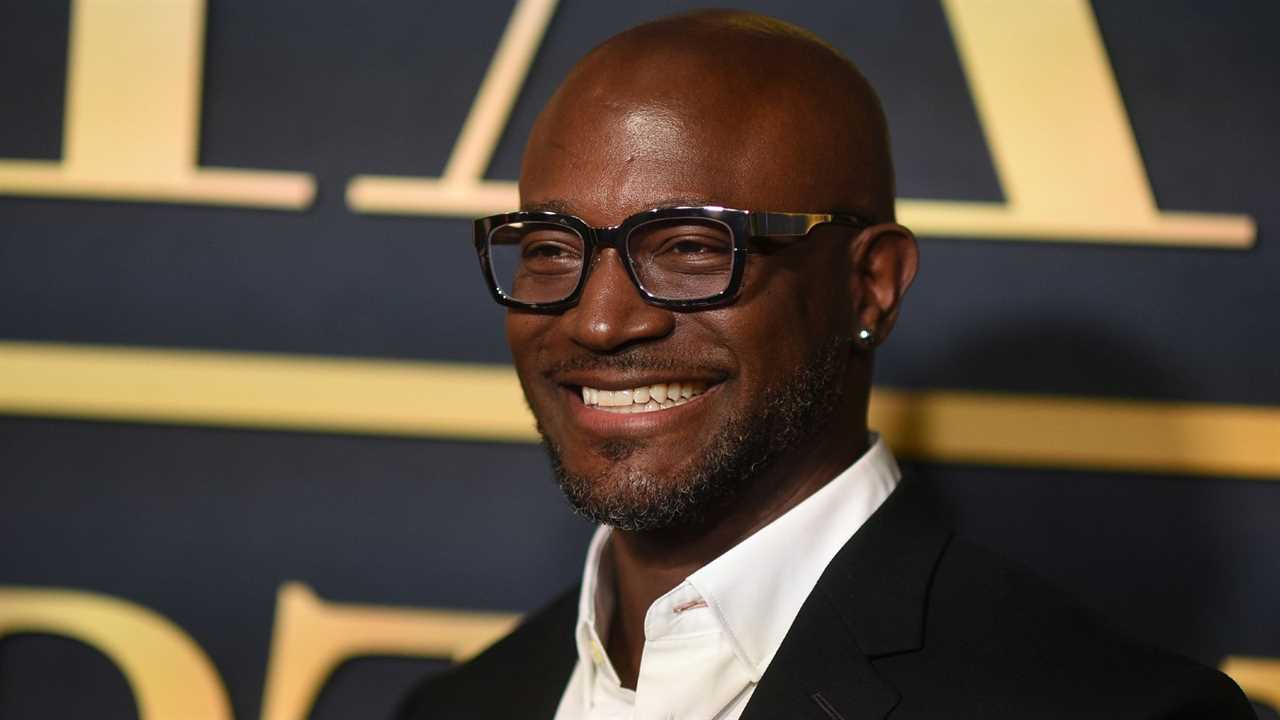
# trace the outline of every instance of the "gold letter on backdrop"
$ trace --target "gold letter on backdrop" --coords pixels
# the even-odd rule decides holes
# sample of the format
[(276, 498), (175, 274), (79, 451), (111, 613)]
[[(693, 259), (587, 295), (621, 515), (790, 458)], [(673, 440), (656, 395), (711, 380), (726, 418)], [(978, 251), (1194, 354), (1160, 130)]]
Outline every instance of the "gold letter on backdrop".
[[(1088, 0), (943, 0), (1007, 203), (901, 200), (899, 206), (903, 221), (921, 234), (935, 236), (1247, 248), (1253, 244), (1257, 229), (1249, 216), (1162, 211), (1158, 209)], [(515, 182), (486, 180), (483, 176), (554, 9), (555, 0), (519, 0), (441, 178), (357, 176), (348, 184), (347, 203), (356, 212), (470, 217), (515, 209), (519, 199)]]
[(518, 201), (516, 182), (485, 180), (484, 175), (556, 6), (556, 0), (518, 0), (441, 178), (376, 176), (370, 175), (353, 177), (347, 189), (347, 204), (356, 212), (474, 217), (516, 208)]
[(233, 720), (228, 698), (217, 671), (205, 653), (182, 629), (154, 611), (111, 596), (81, 591), (0, 586), (0, 637), (22, 633), (52, 634), (71, 638), (87, 644), (106, 655), (124, 675), (133, 693), (141, 720)]
[(197, 163), (205, 14), (205, 0), (74, 0), (69, 42), (68, 71), (62, 161), (0, 159), (0, 194), (301, 209), (309, 206), (314, 196), (314, 179), (303, 173), (199, 167)]
[(942, 0), (1006, 199), (1006, 204), (921, 202), (903, 203), (905, 221), (921, 233), (992, 238), (1064, 240), (1246, 248), (1252, 245), (1257, 230), (1248, 216), (1160, 211), (1157, 206), (1089, 0)]
[(1275, 709), (1280, 711), (1280, 659), (1260, 657), (1240, 656), (1228, 656), (1223, 662), (1220, 669), (1233, 679), (1252, 700), (1265, 703)]
[(518, 616), (508, 614), (383, 607), (333, 603), (321, 600), (303, 583), (286, 583), (279, 591), (263, 705), (262, 720), (304, 720), (329, 675), (345, 660), (365, 656), (404, 656), (448, 659), (458, 662), (468, 659), (511, 630)]

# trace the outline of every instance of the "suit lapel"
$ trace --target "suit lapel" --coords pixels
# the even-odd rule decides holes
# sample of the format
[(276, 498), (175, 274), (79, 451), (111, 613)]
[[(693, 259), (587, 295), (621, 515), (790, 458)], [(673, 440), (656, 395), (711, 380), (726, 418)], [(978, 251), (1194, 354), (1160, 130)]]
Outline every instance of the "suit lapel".
[(765, 720), (769, 718), (812, 718), (816, 720), (881, 720), (899, 701), (899, 693), (876, 673), (872, 660), (882, 656), (917, 650), (923, 646), (927, 592), (934, 568), (951, 535), (932, 513), (915, 482), (905, 480), (833, 559), (803, 606), (779, 650), (766, 671), (745, 710), (741, 720)]
[(816, 720), (881, 720), (898, 701), (898, 693), (879, 677), (844, 625), (840, 614), (828, 596), (815, 590), (806, 602), (747, 705), (741, 720), (758, 720), (804, 718)]

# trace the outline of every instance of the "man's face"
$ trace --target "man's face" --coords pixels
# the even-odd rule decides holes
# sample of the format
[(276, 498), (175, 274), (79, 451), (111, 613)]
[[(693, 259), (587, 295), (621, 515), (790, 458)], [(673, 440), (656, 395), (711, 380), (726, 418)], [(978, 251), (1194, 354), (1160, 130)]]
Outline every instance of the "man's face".
[[(520, 379), (571, 501), (592, 518), (628, 529), (647, 529), (686, 522), (804, 439), (796, 436), (813, 430), (843, 393), (853, 320), (849, 291), (848, 228), (823, 227), (803, 242), (749, 258), (741, 292), (733, 304), (709, 310), (682, 313), (645, 304), (612, 250), (598, 253), (579, 304), (559, 314), (510, 311), (505, 328)], [(791, 152), (778, 123), (762, 117), (750, 122), (656, 98), (634, 100), (614, 98), (594, 106), (550, 111), (539, 121), (527, 150), (520, 184), (523, 207), (561, 209), (597, 226), (616, 225), (631, 214), (661, 205), (713, 204), (752, 210), (828, 212), (819, 184), (821, 173), (809, 172)], [(584, 403), (583, 390), (616, 392), (691, 386), (697, 394), (673, 408), (619, 414)]]

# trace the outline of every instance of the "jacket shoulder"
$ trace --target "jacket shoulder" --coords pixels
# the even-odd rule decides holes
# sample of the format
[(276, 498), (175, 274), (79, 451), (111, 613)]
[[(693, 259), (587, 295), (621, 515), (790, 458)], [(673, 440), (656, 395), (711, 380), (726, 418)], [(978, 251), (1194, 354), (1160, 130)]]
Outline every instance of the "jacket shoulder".
[(1251, 706), (1235, 683), (1218, 671), (1181, 656), (1129, 639), (1061, 590), (1015, 563), (961, 539), (953, 539), (939, 560), (929, 594), (924, 645), (917, 661), (935, 669), (927, 675), (960, 696), (972, 697), (984, 710), (981, 716), (1039, 712), (1048, 706), (1056, 709), (1049, 716), (1086, 714), (1091, 717), (1158, 718), (1255, 718)]
[(530, 615), (511, 633), (468, 662), (427, 678), (416, 687), (401, 705), (397, 720), (424, 720), (510, 718), (512, 708), (520, 708), (524, 717), (553, 717), (577, 658), (574, 642), (574, 626), (576, 622), (578, 589), (574, 588), (559, 596), (544, 608)]

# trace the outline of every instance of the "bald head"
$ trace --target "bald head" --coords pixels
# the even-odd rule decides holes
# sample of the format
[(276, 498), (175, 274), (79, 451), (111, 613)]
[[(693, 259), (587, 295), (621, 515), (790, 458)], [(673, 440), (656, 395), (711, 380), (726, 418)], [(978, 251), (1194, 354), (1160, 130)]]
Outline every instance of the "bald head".
[[(521, 182), (522, 202), (526, 207), (565, 203), (555, 190), (568, 176), (592, 177), (593, 198), (574, 198), (580, 212), (622, 208), (638, 211), (661, 203), (698, 201), (748, 209), (816, 212), (857, 211), (883, 221), (893, 218), (893, 179), (885, 121), (876, 95), (852, 63), (810, 32), (773, 18), (738, 11), (704, 11), (651, 22), (615, 36), (592, 51), (573, 69), (535, 124), (526, 153)], [(598, 216), (595, 221), (608, 225), (622, 218)]]

